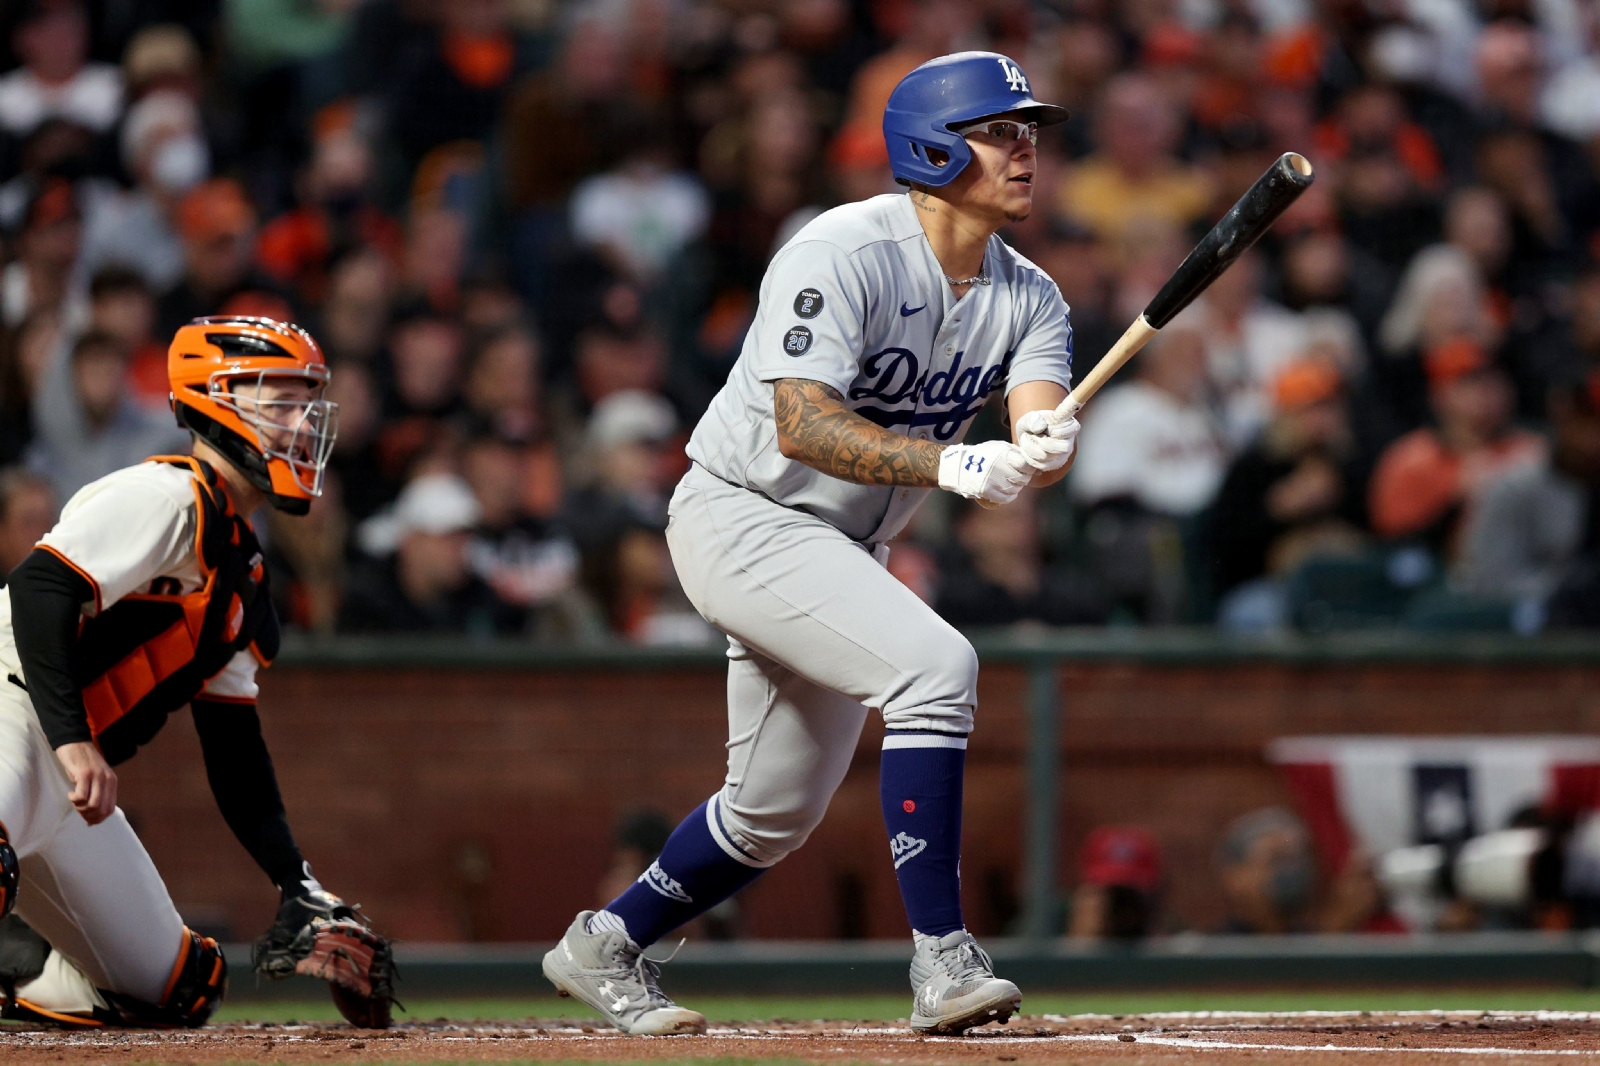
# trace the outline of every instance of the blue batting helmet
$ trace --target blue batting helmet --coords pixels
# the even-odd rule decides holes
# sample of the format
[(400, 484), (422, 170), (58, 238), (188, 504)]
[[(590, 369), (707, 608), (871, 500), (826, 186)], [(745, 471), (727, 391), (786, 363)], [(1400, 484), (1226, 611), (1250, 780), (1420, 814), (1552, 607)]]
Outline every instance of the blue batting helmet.
[[(1019, 110), (1032, 112), (1031, 119), (1044, 126), (1067, 120), (1067, 109), (1034, 100), (1029, 83), (1016, 61), (994, 52), (968, 51), (931, 59), (905, 76), (893, 90), (884, 113), (883, 127), (894, 177), (902, 184), (916, 183), (933, 187), (949, 184), (971, 160), (971, 152), (963, 137), (951, 131), (951, 126), (970, 123), (988, 116)], [(936, 165), (928, 159), (928, 149), (938, 149), (950, 157), (943, 166)]]

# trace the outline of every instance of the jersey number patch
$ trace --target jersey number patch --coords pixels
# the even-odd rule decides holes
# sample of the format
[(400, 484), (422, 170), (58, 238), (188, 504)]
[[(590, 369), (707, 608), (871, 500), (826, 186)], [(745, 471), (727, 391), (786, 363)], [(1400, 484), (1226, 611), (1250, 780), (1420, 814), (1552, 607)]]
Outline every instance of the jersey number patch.
[(813, 319), (820, 313), (824, 306), (824, 300), (822, 294), (814, 288), (807, 288), (800, 291), (796, 296), (793, 307), (795, 314), (804, 319)]
[(784, 351), (791, 356), (797, 356), (802, 355), (808, 351), (812, 343), (812, 333), (806, 326), (796, 325), (786, 333), (784, 341)]

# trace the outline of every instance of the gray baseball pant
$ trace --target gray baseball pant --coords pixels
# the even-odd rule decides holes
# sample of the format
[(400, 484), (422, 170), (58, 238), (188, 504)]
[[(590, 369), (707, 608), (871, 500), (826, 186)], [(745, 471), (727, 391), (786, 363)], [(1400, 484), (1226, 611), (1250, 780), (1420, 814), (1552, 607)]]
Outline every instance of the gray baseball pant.
[(722, 849), (748, 866), (769, 867), (805, 842), (849, 768), (868, 708), (879, 711), (889, 729), (935, 730), (963, 735), (972, 730), (978, 662), (970, 642), (883, 568), (889, 551), (855, 542), (823, 520), (721, 480), (695, 464), (679, 485), (670, 503), (667, 539), (682, 587), (701, 615), (728, 636), (728, 777), (708, 807), (708, 822)]

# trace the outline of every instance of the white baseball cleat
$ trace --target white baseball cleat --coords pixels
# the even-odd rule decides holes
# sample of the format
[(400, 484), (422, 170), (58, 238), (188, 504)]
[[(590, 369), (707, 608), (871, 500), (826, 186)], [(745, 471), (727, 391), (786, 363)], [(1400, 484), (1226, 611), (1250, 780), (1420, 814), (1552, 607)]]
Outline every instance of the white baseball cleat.
[(612, 1024), (629, 1035), (702, 1034), (706, 1029), (706, 1020), (700, 1013), (679, 1007), (662, 992), (657, 983), (659, 966), (643, 956), (643, 950), (623, 933), (615, 931), (587, 932), (587, 923), (594, 911), (580, 912), (559, 943), (543, 957), (542, 970), (561, 995), (577, 998), (600, 1012)]
[(914, 932), (916, 949), (910, 967), (911, 984), (915, 991), (911, 1027), (915, 1031), (958, 1036), (968, 1029), (991, 1022), (1005, 1023), (1020, 1007), (1022, 995), (1015, 983), (995, 977), (991, 959), (964, 928), (938, 938)]

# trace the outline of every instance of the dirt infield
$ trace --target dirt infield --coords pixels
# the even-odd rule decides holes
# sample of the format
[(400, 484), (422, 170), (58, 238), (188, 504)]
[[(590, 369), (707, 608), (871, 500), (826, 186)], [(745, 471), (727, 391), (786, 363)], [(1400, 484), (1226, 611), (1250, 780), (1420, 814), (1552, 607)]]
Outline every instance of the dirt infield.
[(533, 1020), (511, 1023), (418, 1022), (383, 1031), (362, 1031), (334, 1025), (240, 1025), (181, 1032), (67, 1032), (7, 1027), (0, 1031), (0, 1061), (21, 1066), (37, 1063), (271, 1063), (546, 1061), (641, 1062), (651, 1060), (796, 1060), (824, 1063), (867, 1062), (893, 1064), (1033, 1063), (1094, 1064), (1274, 1062), (1396, 1064), (1462, 1063), (1463, 1058), (1532, 1063), (1572, 1057), (1600, 1060), (1600, 1013), (1433, 1011), (1389, 1013), (1349, 1012), (1199, 1012), (1118, 1016), (1032, 1016), (975, 1031), (965, 1038), (917, 1038), (899, 1022), (782, 1022), (745, 1026), (715, 1026), (701, 1037), (638, 1038), (568, 1020)]

